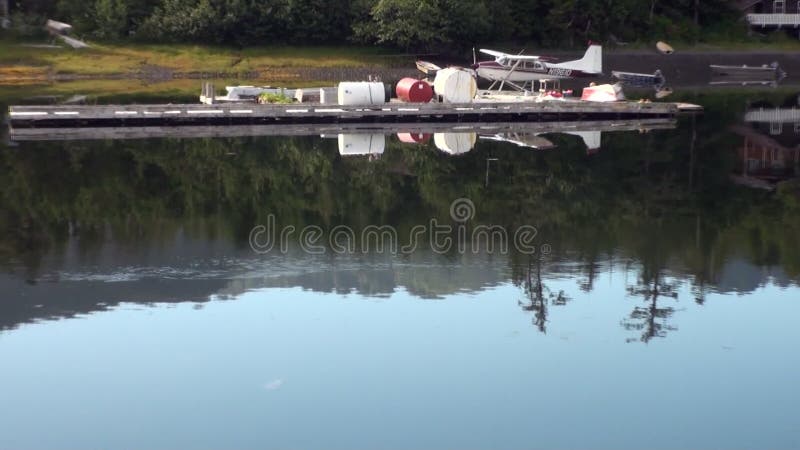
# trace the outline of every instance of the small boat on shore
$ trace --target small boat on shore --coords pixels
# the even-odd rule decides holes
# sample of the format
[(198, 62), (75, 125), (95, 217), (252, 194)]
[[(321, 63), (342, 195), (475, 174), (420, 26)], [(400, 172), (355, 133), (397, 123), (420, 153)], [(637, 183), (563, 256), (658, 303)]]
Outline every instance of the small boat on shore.
[(776, 61), (771, 64), (766, 64), (759, 66), (735, 65), (710, 65), (712, 79), (711, 84), (776, 84), (786, 77), (786, 73), (782, 70)]
[(443, 69), (439, 66), (430, 62), (420, 60), (416, 60), (416, 65), (417, 69), (423, 73), (429, 76), (435, 76), (438, 71)]
[(666, 84), (666, 80), (660, 70), (656, 70), (653, 74), (649, 74), (617, 71), (612, 71), (612, 76), (624, 84), (624, 85), (638, 87), (652, 87), (658, 91)]

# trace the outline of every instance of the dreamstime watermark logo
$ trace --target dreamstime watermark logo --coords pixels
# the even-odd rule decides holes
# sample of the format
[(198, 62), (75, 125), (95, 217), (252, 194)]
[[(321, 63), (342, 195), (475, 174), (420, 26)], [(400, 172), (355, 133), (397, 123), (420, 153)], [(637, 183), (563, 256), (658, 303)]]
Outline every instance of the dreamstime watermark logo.
[(433, 217), (427, 224), (414, 225), (405, 235), (404, 244), (400, 244), (400, 234), (395, 227), (388, 225), (369, 225), (357, 232), (353, 228), (343, 225), (337, 225), (327, 230), (317, 225), (308, 225), (299, 230), (293, 225), (278, 227), (274, 214), (268, 215), (266, 223), (255, 226), (249, 234), (249, 243), (252, 250), (260, 255), (277, 251), (288, 254), (291, 241), (296, 241), (303, 252), (314, 255), (319, 255), (331, 252), (337, 254), (370, 253), (411, 254), (427, 245), (434, 253), (445, 254), (453, 252), (464, 253), (471, 252), (476, 254), (482, 252), (507, 254), (512, 246), (514, 250), (522, 254), (551, 254), (551, 247), (547, 244), (537, 244), (538, 229), (531, 225), (521, 225), (512, 230), (499, 225), (469, 224), (476, 216), (475, 204), (468, 198), (459, 198), (451, 203), (449, 211), (453, 223), (441, 223)]
[(464, 223), (474, 218), (475, 214), (475, 205), (470, 199), (464, 198), (459, 198), (452, 202), (450, 206), (450, 215), (453, 220), (457, 222)]

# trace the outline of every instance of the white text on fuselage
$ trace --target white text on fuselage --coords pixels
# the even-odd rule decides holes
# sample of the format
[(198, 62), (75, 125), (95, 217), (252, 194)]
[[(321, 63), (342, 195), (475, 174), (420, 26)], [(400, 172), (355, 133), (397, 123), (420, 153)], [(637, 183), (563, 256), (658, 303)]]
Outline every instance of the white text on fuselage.
[(571, 69), (561, 68), (549, 68), (548, 70), (548, 74), (551, 75), (556, 76), (567, 77), (571, 76), (572, 72), (572, 70)]

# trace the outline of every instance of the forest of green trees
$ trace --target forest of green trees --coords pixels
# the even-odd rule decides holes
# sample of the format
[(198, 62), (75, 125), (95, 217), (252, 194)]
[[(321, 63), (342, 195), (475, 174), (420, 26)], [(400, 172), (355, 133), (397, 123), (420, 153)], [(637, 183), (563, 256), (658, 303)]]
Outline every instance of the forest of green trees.
[(345, 0), (335, 2), (320, 0), (11, 0), (10, 7), (14, 24), (29, 24), (32, 30), (46, 18), (53, 18), (73, 24), (78, 34), (90, 38), (113, 41), (132, 40), (148, 42), (187, 42), (236, 45), (344, 43), (378, 44), (411, 50), (436, 50), (471, 46), (477, 42), (500, 42), (533, 43), (556, 47), (581, 46), (588, 40), (616, 43), (665, 39), (691, 41), (708, 39), (723, 40), (745, 34), (739, 12), (730, 0)]

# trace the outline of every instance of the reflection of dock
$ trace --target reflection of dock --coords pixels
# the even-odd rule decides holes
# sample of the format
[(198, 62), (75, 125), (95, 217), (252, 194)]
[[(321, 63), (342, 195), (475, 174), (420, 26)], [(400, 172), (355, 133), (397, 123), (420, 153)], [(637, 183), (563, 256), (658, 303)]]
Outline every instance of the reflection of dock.
[(45, 127), (126, 127), (210, 125), (226, 126), (245, 125), (347, 123), (418, 123), (441, 122), (542, 122), (576, 120), (612, 120), (674, 117), (679, 111), (679, 105), (671, 103), (651, 103), (621, 102), (601, 103), (578, 101), (545, 101), (541, 102), (514, 102), (510, 103), (480, 102), (457, 104), (427, 103), (423, 104), (395, 103), (350, 106), (309, 104), (268, 105), (242, 104), (199, 105), (195, 104), (167, 105), (125, 105), (13, 106), (9, 108), (9, 121), (12, 128)]
[(565, 121), (543, 122), (506, 122), (484, 123), (469, 122), (419, 123), (406, 124), (402, 123), (360, 123), (260, 125), (218, 126), (151, 126), (133, 127), (11, 128), (10, 140), (22, 141), (117, 139), (178, 138), (225, 137), (250, 136), (295, 136), (329, 134), (376, 134), (407, 133), (472, 132), (484, 134), (493, 134), (514, 132), (537, 133), (553, 133), (587, 131), (640, 131), (675, 128), (677, 121), (673, 118), (649, 118), (633, 120)]
[(800, 109), (794, 108), (762, 108), (747, 111), (744, 118), (745, 122), (752, 123), (764, 123), (769, 124), (769, 133), (772, 135), (781, 135), (784, 131), (784, 124), (793, 124), (794, 134), (800, 133)]

